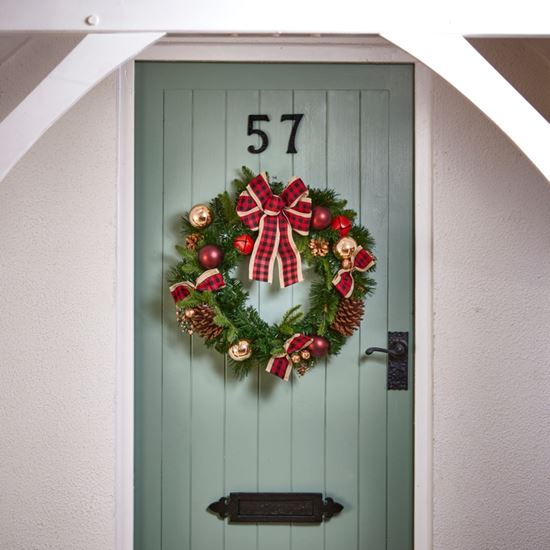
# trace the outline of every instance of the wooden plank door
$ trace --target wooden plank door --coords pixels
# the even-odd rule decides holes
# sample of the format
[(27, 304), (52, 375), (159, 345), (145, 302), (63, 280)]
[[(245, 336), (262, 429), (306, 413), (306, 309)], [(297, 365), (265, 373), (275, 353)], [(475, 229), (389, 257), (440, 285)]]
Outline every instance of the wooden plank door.
[[(135, 548), (141, 550), (333, 550), (370, 549), (408, 550), (412, 548), (412, 370), (409, 366), (409, 391), (386, 391), (386, 356), (364, 357), (367, 346), (385, 346), (388, 331), (409, 331), (412, 351), (413, 303), (412, 134), (413, 70), (411, 65), (359, 65), (138, 63), (136, 74), (136, 141), (135, 460)], [(367, 301), (367, 314), (360, 331), (348, 340), (341, 354), (300, 379), (285, 383), (263, 371), (253, 373), (244, 381), (235, 380), (219, 353), (206, 350), (198, 338), (183, 338), (175, 322), (174, 306), (166, 282), (166, 270), (177, 261), (178, 218), (194, 204), (209, 200), (229, 185), (243, 164), (255, 171), (265, 170), (282, 181), (298, 174), (309, 186), (334, 188), (347, 199), (377, 240), (376, 294)], [(275, 491), (322, 492), (344, 504), (344, 512), (323, 525), (228, 525), (206, 511), (208, 504), (233, 491)], [(283, 290), (260, 283), (248, 283), (250, 299), (267, 321), (274, 321), (293, 304), (307, 304), (308, 287), (306, 282)], [(248, 146), (257, 142), (246, 133), (248, 115), (262, 113), (271, 117), (261, 128), (269, 134), (269, 148), (259, 156), (248, 152)], [(286, 154), (290, 123), (280, 123), (281, 114), (304, 113), (296, 140), (297, 154)], [(244, 264), (239, 272), (242, 281), (247, 277)]]

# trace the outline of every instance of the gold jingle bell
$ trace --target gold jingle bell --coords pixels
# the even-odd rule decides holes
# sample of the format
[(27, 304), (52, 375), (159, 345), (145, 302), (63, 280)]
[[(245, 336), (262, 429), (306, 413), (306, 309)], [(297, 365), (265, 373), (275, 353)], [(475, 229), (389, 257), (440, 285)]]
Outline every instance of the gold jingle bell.
[(302, 359), (299, 353), (293, 353), (291, 356), (291, 360), (293, 364), (298, 364), (300, 363)]
[(349, 237), (343, 237), (334, 244), (333, 250), (336, 256), (341, 259), (346, 259), (351, 257), (357, 248), (357, 243), (353, 238)]
[(189, 221), (193, 227), (198, 228), (204, 228), (211, 224), (212, 220), (212, 213), (208, 205), (204, 204), (199, 204), (192, 207), (189, 213)]
[(311, 357), (311, 353), (306, 349), (300, 351), (301, 358), (304, 360), (309, 360)]
[(243, 361), (249, 358), (252, 354), (252, 346), (248, 340), (239, 340), (237, 343), (231, 346), (228, 351), (229, 356), (235, 361)]

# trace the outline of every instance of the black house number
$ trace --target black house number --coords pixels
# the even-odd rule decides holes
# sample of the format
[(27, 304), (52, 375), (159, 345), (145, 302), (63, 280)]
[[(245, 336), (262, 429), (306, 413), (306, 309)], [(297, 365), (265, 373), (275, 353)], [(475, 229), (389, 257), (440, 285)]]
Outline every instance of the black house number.
[[(265, 151), (269, 144), (269, 139), (267, 133), (259, 128), (255, 128), (254, 123), (264, 121), (269, 123), (270, 119), (269, 115), (263, 114), (259, 114), (255, 115), (248, 115), (247, 135), (256, 135), (260, 138), (261, 142), (258, 147), (251, 145), (247, 148), (248, 152), (255, 154), (259, 154)], [(297, 153), (295, 142), (296, 135), (298, 127), (304, 115), (302, 114), (282, 114), (280, 122), (293, 121), (289, 137), (286, 153), (293, 154)]]

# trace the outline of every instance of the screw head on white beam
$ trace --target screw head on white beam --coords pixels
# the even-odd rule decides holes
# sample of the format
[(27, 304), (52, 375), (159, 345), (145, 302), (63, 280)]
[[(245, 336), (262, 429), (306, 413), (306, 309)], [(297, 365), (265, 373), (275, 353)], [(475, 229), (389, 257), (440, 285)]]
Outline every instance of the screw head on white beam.
[(87, 16), (85, 20), (86, 24), (90, 26), (95, 26), (99, 24), (100, 19), (98, 15), (94, 14), (91, 14)]

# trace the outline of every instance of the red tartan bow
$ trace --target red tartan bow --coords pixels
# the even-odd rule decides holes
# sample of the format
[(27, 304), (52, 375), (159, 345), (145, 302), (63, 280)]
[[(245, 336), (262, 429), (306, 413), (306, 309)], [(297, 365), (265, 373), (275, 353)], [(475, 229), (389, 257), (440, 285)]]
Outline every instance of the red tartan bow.
[(313, 338), (299, 333), (297, 333), (286, 341), (284, 345), (285, 353), (271, 358), (267, 364), (266, 371), (274, 375), (279, 377), (285, 381), (288, 381), (292, 368), (292, 363), (290, 355), (303, 349), (308, 346), (313, 342)]
[(354, 280), (351, 272), (354, 270), (365, 271), (371, 268), (375, 262), (375, 258), (366, 250), (361, 247), (363, 246), (358, 246), (351, 258), (351, 267), (348, 269), (340, 269), (337, 273), (332, 282), (340, 294), (346, 298), (350, 297), (354, 288)]
[(222, 275), (218, 269), (211, 269), (201, 274), (196, 280), (195, 284), (189, 281), (180, 282), (175, 284), (170, 287), (170, 291), (174, 300), (176, 303), (186, 298), (191, 292), (191, 290), (206, 291), (214, 291), (224, 287), (225, 283)]
[(250, 229), (259, 231), (249, 264), (249, 278), (253, 280), (272, 282), (274, 261), (277, 257), (279, 265), (279, 276), (281, 288), (303, 280), (300, 256), (292, 236), (292, 230), (303, 235), (308, 235), (311, 216), (311, 201), (308, 197), (308, 189), (300, 178), (292, 178), (279, 197), (273, 194), (264, 173), (261, 173), (249, 182), (247, 189), (240, 194), (237, 203), (236, 210), (244, 225)]

